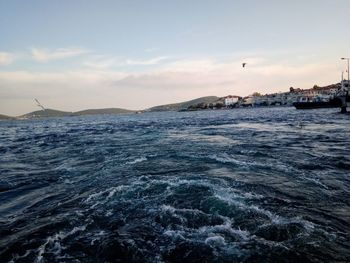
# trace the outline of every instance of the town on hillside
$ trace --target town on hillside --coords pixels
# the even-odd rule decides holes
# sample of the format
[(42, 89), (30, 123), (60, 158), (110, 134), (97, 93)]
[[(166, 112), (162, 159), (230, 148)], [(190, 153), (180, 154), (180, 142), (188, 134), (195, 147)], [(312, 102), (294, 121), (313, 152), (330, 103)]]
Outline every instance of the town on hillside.
[(232, 95), (220, 98), (220, 99), (214, 102), (208, 103), (201, 103), (194, 105), (189, 106), (186, 110), (216, 109), (228, 108), (247, 107), (274, 106), (292, 106), (296, 102), (310, 102), (314, 101), (325, 102), (330, 100), (334, 98), (340, 90), (342, 86), (348, 87), (348, 80), (343, 80), (342, 82), (321, 87), (315, 85), (310, 89), (303, 89), (290, 87), (289, 92), (283, 92), (267, 94), (263, 95), (257, 92), (256, 92), (249, 96), (243, 97)]

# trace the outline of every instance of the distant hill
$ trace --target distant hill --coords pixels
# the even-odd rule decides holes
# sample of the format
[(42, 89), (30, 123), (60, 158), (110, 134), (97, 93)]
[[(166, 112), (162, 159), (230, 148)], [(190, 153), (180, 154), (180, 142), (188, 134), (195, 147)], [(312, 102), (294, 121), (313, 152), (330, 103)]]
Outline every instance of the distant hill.
[[(136, 113), (136, 111), (119, 108), (105, 108), (101, 109), (90, 109), (74, 112), (69, 112), (56, 110), (52, 109), (40, 110), (31, 112), (18, 117), (16, 118), (23, 119), (39, 118), (52, 117), (78, 116), (89, 115), (114, 114), (119, 114)], [(188, 101), (178, 103), (156, 106), (139, 112), (148, 112), (169, 111), (174, 111), (187, 110), (190, 106), (194, 106), (200, 104), (206, 104), (218, 102), (223, 99), (216, 96), (206, 96), (208, 97), (203, 97), (195, 99)], [(12, 118), (4, 115), (0, 115), (0, 119), (6, 118)]]
[[(90, 109), (74, 112), (69, 112), (56, 110), (52, 109), (40, 110), (28, 113), (18, 117), (21, 118), (26, 118), (24, 119), (31, 118), (36, 118), (55, 117), (76, 116), (89, 115), (110, 114), (112, 114), (133, 113), (135, 111), (117, 108), (107, 108), (103, 109)], [(1, 120), (1, 115), (0, 118)]]
[(14, 118), (6, 115), (4, 115), (0, 114), (0, 120), (5, 120), (12, 119)]
[(89, 109), (76, 112), (72, 113), (75, 115), (79, 115), (77, 116), (84, 115), (90, 115), (107, 114), (119, 114), (128, 113), (132, 113), (135, 111), (125, 109), (117, 108), (106, 108), (102, 109)]
[(45, 110), (40, 110), (28, 113), (18, 117), (23, 118), (36, 118), (53, 117), (59, 117), (70, 116), (74, 114), (72, 112), (68, 112), (51, 109), (47, 109), (44, 111)]
[(206, 103), (212, 103), (217, 101), (221, 98), (214, 96), (206, 96), (208, 97), (203, 97), (179, 103), (169, 104), (157, 106), (150, 108), (144, 111), (153, 111), (151, 112), (158, 111), (177, 111), (186, 109), (191, 106), (194, 105), (196, 105), (202, 103), (208, 104)]

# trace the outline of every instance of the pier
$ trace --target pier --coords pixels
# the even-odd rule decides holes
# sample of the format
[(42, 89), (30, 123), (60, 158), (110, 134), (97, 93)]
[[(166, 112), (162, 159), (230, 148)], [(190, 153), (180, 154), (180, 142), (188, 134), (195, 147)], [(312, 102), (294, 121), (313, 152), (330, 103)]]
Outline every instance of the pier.
[(350, 101), (349, 90), (349, 81), (342, 80), (341, 85), (341, 89), (337, 92), (336, 97), (337, 98), (341, 101), (341, 109), (340, 113), (347, 113), (347, 105)]
[(350, 102), (349, 92), (350, 80), (350, 74), (349, 70), (350, 66), (350, 58), (348, 57), (342, 57), (341, 60), (346, 60), (347, 62), (347, 72), (348, 78), (346, 82), (343, 78), (343, 71), (342, 74), (341, 88), (339, 91), (337, 95), (337, 96), (341, 101), (341, 113), (343, 113), (343, 114), (347, 112), (347, 103)]

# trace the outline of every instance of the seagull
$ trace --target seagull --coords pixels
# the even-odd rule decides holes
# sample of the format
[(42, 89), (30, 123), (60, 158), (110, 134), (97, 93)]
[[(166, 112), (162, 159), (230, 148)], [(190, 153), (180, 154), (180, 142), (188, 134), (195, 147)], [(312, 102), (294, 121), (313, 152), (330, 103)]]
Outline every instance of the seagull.
[(247, 63), (242, 63), (242, 67), (244, 68)]

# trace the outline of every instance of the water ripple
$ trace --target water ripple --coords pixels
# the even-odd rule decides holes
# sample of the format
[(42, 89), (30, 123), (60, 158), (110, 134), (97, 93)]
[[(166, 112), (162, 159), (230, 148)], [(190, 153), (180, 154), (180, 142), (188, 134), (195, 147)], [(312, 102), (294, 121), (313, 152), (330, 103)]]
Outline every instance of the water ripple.
[[(350, 261), (350, 186), (349, 171), (350, 120), (348, 115), (335, 114), (333, 109), (298, 111), (291, 108), (260, 108), (222, 111), (179, 113), (150, 113), (134, 115), (55, 118), (45, 120), (7, 121), (0, 122), (0, 262), (7, 262), (346, 262)], [(302, 122), (303, 129), (297, 125)]]

